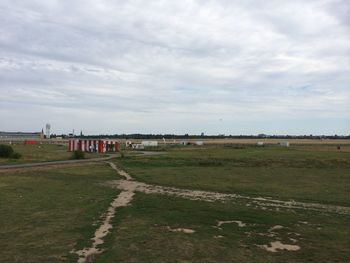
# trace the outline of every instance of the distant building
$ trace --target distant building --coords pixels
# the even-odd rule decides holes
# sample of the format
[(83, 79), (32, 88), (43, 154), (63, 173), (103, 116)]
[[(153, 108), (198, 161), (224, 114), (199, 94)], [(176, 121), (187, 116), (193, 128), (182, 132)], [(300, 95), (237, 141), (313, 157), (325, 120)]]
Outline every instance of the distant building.
[(45, 132), (46, 139), (50, 139), (50, 137), (51, 131), (50, 133), (51, 125), (48, 123), (47, 122), (45, 129), (46, 127), (46, 134)]
[(146, 147), (154, 147), (158, 146), (158, 141), (142, 141), (141, 144)]
[(43, 139), (44, 137), (44, 136), (43, 132), (4, 132), (0, 131), (0, 140), (18, 140), (39, 139)]
[(283, 141), (279, 143), (281, 145), (279, 146), (285, 147), (289, 147), (290, 145), (291, 144), (287, 141)]

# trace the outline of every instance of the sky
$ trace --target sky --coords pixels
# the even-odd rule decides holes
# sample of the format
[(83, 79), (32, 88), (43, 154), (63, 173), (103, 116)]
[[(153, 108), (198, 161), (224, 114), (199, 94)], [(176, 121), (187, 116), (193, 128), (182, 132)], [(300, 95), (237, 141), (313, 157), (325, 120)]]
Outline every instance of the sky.
[(77, 0), (73, 1), (63, 0), (0, 0), (0, 131), (39, 131), (49, 122), (53, 133), (68, 133), (73, 130), (87, 134), (154, 133), (185, 134), (261, 134), (305, 134), (350, 135), (350, 1), (346, 0), (184, 0), (180, 1), (164, 0)]

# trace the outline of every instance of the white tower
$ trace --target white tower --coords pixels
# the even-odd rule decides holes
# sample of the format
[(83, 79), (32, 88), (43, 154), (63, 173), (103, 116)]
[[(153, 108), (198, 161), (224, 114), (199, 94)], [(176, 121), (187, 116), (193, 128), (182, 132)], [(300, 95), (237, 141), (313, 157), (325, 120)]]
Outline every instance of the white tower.
[(50, 132), (51, 126), (48, 122), (46, 125), (46, 133), (45, 134), (47, 139), (51, 138), (50, 137)]

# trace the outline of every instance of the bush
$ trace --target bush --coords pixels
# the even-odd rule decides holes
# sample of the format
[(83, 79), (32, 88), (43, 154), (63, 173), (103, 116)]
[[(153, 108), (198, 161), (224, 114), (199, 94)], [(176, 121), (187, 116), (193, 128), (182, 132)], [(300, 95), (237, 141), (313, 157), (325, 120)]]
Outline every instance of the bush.
[(21, 154), (18, 153), (13, 150), (12, 146), (8, 145), (0, 145), (0, 158), (10, 158), (17, 159), (21, 158)]
[(85, 159), (85, 154), (84, 152), (80, 150), (75, 150), (77, 151), (74, 151), (72, 155), (72, 159)]
[(12, 147), (8, 145), (0, 145), (0, 157), (3, 158), (9, 158), (13, 155), (14, 151)]

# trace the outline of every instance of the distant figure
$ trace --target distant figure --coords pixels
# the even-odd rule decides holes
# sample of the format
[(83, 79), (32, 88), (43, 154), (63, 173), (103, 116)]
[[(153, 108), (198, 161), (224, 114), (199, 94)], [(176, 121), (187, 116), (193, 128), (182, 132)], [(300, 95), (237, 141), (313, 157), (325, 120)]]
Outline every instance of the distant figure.
[(340, 150), (342, 148), (339, 146), (337, 146), (337, 149)]

